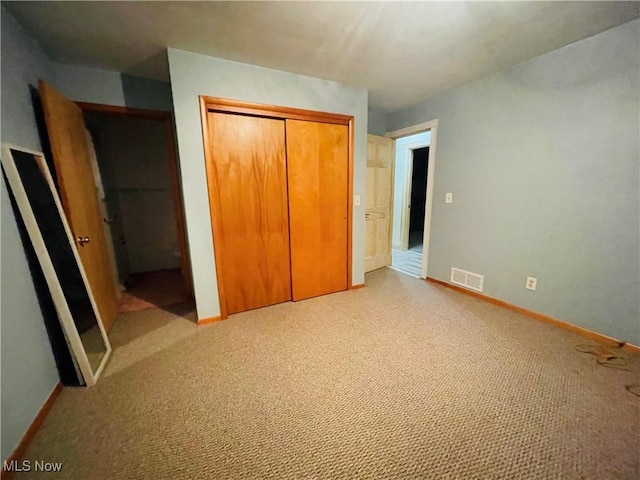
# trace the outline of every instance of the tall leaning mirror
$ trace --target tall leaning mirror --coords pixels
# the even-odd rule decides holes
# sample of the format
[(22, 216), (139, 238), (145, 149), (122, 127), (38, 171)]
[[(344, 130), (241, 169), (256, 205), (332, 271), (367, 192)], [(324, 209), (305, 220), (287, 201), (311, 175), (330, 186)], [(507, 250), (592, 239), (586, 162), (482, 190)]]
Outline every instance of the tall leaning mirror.
[(1, 158), (3, 169), (42, 269), (69, 347), (73, 355), (75, 363), (88, 387), (95, 384), (105, 366), (111, 351), (110, 345), (84, 271), (51, 174), (42, 153), (3, 143), (1, 151)]

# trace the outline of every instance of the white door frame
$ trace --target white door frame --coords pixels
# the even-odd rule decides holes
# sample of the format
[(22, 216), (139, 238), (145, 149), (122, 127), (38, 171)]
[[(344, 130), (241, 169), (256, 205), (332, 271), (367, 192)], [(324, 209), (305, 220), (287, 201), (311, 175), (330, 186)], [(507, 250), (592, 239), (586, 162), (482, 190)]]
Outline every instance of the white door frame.
[[(431, 131), (431, 137), (429, 146), (427, 178), (427, 189), (423, 238), (422, 274), (420, 278), (426, 278), (428, 273), (428, 265), (432, 212), (435, 168), (436, 160), (437, 131), (438, 125), (438, 119), (433, 120), (387, 133), (385, 136), (391, 138), (396, 139), (427, 131)], [(406, 206), (408, 202), (403, 210), (403, 218), (406, 214)], [(412, 170), (412, 162), (411, 164), (407, 170)], [(404, 231), (400, 233), (404, 234)]]

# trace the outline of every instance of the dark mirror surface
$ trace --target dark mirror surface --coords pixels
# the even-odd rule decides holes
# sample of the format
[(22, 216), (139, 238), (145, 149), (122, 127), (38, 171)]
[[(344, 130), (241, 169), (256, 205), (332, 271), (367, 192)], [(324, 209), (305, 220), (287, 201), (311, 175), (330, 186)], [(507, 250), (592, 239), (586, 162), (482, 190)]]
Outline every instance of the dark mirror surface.
[(32, 210), (50, 256), (57, 276), (62, 288), (64, 295), (88, 358), (93, 372), (97, 370), (107, 350), (87, 289), (82, 277), (68, 238), (51, 190), (47, 181), (41, 170), (45, 160), (32, 154), (12, 149), (12, 155), (21, 180), (25, 190)]

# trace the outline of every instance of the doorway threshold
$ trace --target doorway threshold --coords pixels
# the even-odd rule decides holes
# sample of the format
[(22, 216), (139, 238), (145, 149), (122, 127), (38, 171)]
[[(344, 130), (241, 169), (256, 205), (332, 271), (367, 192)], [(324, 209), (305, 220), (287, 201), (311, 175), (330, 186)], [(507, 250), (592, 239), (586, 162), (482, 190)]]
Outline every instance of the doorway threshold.
[(392, 264), (388, 267), (405, 274), (417, 278), (422, 278), (422, 253), (417, 251), (407, 250), (405, 251), (393, 249), (392, 252)]

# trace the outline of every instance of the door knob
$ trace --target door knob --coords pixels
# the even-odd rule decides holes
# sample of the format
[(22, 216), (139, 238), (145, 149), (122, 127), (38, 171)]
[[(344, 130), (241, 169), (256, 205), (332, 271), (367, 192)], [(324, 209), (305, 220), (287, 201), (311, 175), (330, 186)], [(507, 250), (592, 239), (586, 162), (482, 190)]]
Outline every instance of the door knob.
[(77, 239), (77, 243), (81, 246), (83, 246), (91, 241), (90, 237), (84, 236), (86, 237), (78, 236)]

